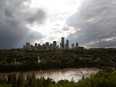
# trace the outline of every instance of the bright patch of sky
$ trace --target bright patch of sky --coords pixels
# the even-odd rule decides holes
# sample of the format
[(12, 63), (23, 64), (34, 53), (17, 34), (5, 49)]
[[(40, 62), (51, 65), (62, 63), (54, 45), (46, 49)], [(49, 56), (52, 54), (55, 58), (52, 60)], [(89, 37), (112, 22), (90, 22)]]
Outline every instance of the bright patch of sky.
[(30, 29), (31, 29), (40, 33), (44, 36), (43, 41), (50, 40), (48, 41), (52, 40), (51, 41), (55, 39), (56, 40), (62, 36), (67, 37), (70, 33), (74, 33), (76, 31), (73, 28), (69, 27), (70, 28), (66, 31), (63, 31), (63, 28), (66, 27), (67, 27), (66, 22), (67, 18), (77, 11), (81, 6), (81, 5), (84, 0), (32, 0), (29, 2), (24, 2), (23, 6), (24, 5), (27, 6), (27, 8), (28, 6), (30, 11), (34, 11), (38, 9), (39, 8), (40, 8), (44, 9), (47, 13), (47, 18), (45, 24), (41, 25), (40, 25), (37, 23), (35, 23), (31, 25), (32, 24), (27, 24), (26, 26)]

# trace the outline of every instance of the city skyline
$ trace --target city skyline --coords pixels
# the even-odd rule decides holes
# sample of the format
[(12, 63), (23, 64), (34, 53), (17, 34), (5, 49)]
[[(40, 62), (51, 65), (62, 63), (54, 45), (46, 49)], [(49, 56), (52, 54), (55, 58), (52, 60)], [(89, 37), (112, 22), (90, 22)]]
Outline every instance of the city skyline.
[(37, 43), (31, 44), (30, 42), (26, 42), (26, 43), (23, 47), (24, 50), (52, 50), (65, 49), (84, 49), (84, 47), (79, 46), (78, 42), (74, 43), (71, 42), (70, 44), (70, 42), (67, 38), (66, 40), (65, 37), (61, 37), (61, 41), (59, 45), (57, 41), (53, 41), (52, 43), (48, 42), (44, 42), (43, 44)]

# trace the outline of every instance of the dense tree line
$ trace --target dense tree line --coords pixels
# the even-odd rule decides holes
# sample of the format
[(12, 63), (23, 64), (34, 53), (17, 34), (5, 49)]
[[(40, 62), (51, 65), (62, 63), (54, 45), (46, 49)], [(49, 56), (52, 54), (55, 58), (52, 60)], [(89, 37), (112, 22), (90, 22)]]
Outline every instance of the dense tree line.
[[(116, 62), (116, 49), (110, 48), (107, 49), (103, 48), (95, 49), (95, 48), (93, 49), (82, 49), (62, 50), (44, 51), (37, 51), (31, 50), (33, 51), (25, 50), (0, 50), (0, 70), (1, 72), (10, 71), (18, 71), (31, 70), (48, 69), (67, 68), (71, 68), (86, 67), (99, 67), (99, 65), (92, 62), (97, 61), (115, 62)], [(38, 63), (38, 59), (40, 60)]]
[(26, 77), (22, 74), (24, 73), (22, 73), (18, 75), (14, 74), (10, 74), (6, 76), (4, 75), (0, 76), (0, 87), (116, 87), (116, 71), (110, 69), (107, 69), (99, 71), (96, 75), (91, 75), (91, 77), (89, 78), (84, 79), (86, 78), (84, 78), (81, 80), (77, 82), (71, 81), (70, 82), (67, 80), (61, 80), (57, 82), (56, 82), (49, 78), (46, 79), (42, 77), (40, 78), (36, 78), (34, 74), (34, 73), (31, 75), (27, 75)]
[(35, 74), (34, 73), (31, 75), (27, 75), (27, 77), (24, 76), (23, 73), (18, 74), (20, 75), (12, 74), (10, 74), (6, 76), (4, 75), (3, 74), (0, 78), (0, 87), (48, 87), (49, 84), (54, 84), (55, 82), (51, 79), (49, 78), (45, 79), (42, 77), (37, 79), (35, 78)]

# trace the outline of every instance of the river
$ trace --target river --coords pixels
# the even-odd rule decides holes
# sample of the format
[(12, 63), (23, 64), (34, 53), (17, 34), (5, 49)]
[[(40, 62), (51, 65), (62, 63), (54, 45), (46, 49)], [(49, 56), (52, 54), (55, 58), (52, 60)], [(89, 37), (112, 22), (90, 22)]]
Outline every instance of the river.
[[(24, 76), (26, 77), (26, 76), (31, 74), (34, 73), (36, 78), (39, 78), (44, 77), (45, 79), (50, 78), (57, 82), (57, 81), (62, 80), (66, 80), (73, 81), (77, 82), (78, 81), (84, 77), (85, 78), (90, 77), (91, 74), (95, 74), (100, 70), (96, 68), (81, 68), (77, 69), (73, 68), (68, 68), (70, 69), (66, 69), (52, 70), (43, 70), (37, 71), (23, 72)], [(18, 72), (12, 72), (10, 73), (14, 73), (18, 75), (20, 73)], [(8, 73), (3, 73), (6, 74), (10, 74)], [(2, 72), (1, 74), (3, 74)]]

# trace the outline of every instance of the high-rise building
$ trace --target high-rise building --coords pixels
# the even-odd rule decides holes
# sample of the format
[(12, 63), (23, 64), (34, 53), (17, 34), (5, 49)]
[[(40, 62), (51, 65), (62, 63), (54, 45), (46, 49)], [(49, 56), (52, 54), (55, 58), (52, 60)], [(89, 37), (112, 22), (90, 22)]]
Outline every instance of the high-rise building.
[(74, 43), (72, 43), (71, 47), (72, 45), (72, 49), (74, 49)]
[(49, 46), (49, 42), (46, 42), (46, 45)]
[(78, 48), (78, 43), (76, 43), (76, 48)]
[(34, 47), (31, 43), (30, 48), (29, 50), (33, 50), (34, 48)]
[(69, 40), (66, 40), (65, 48), (68, 49), (69, 49)]
[(46, 50), (49, 50), (49, 42), (46, 42), (46, 46), (45, 44)]
[(38, 44), (36, 43), (35, 42), (34, 50), (37, 50), (38, 48)]
[(52, 50), (53, 50), (53, 44), (51, 42), (49, 49)]
[(46, 44), (42, 44), (42, 50), (46, 50)]
[(23, 49), (26, 49), (26, 46), (24, 44)]
[(60, 43), (60, 48), (62, 48), (62, 43)]
[(53, 49), (56, 49), (57, 47), (57, 42), (55, 41), (53, 41)]
[(27, 42), (26, 45), (26, 49), (30, 49), (30, 47), (31, 47), (29, 42)]
[(37, 47), (37, 43), (35, 43), (35, 47)]
[(45, 46), (45, 50), (49, 50), (49, 42), (46, 42)]
[(64, 41), (64, 37), (61, 37), (61, 44), (60, 44), (62, 49), (64, 49), (65, 45)]
[(42, 50), (42, 47), (39, 43), (38, 46), (38, 50)]

